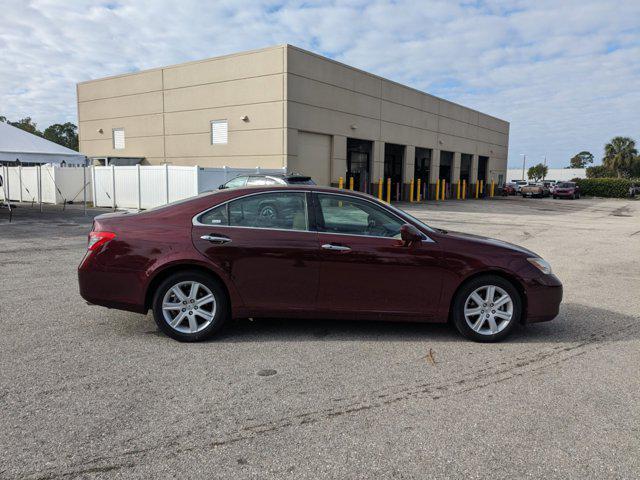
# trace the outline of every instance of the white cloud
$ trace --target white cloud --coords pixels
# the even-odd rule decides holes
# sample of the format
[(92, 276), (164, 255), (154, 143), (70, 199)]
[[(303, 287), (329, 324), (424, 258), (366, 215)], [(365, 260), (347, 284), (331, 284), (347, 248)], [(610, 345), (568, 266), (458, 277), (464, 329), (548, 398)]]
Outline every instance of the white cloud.
[(0, 24), (0, 114), (13, 119), (30, 115), (43, 127), (53, 122), (76, 121), (75, 86), (78, 81), (282, 43), (291, 43), (511, 121), (510, 163), (518, 164), (520, 152), (535, 160), (547, 155), (552, 166), (564, 166), (574, 153), (587, 148), (599, 157), (604, 143), (618, 133), (640, 139), (637, 117), (640, 110), (640, 2), (583, 0), (553, 1), (496, 0), (474, 1), (325, 1), (226, 0), (212, 1), (126, 0), (10, 0), (2, 3), (3, 20)]

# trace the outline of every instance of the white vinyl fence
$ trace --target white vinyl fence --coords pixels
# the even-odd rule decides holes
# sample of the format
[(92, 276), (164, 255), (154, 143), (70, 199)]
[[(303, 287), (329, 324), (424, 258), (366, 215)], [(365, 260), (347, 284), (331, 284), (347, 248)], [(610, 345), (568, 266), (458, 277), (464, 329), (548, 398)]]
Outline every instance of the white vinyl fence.
[(71, 201), (77, 203), (82, 202), (84, 197), (98, 207), (145, 209), (194, 196), (205, 191), (216, 190), (220, 185), (237, 176), (257, 173), (270, 174), (286, 173), (286, 169), (241, 169), (228, 167), (212, 168), (205, 168), (194, 166), (175, 166), (166, 164), (157, 166), (114, 166), (77, 168), (52, 166), (32, 167), (2, 167), (3, 186), (0, 190), (0, 198), (9, 198), (13, 201), (38, 202), (59, 204)]
[[(91, 197), (90, 169), (81, 167), (61, 167), (48, 165), (28, 167), (9, 167), (3, 166), (0, 170), (0, 175), (2, 179), (2, 186), (0, 190), (0, 198), (23, 202), (61, 204), (68, 202), (82, 202), (85, 193), (88, 201)], [(83, 192), (83, 187), (86, 180), (86, 192)]]

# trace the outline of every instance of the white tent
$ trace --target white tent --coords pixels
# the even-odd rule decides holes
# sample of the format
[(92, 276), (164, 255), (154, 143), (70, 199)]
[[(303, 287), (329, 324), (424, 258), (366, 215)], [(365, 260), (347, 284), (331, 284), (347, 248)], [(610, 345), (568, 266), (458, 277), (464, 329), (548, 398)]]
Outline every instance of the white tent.
[(0, 122), (0, 162), (16, 162), (17, 159), (23, 164), (31, 163), (44, 164), (48, 163), (55, 164), (60, 164), (63, 162), (68, 165), (75, 164), (85, 164), (85, 156), (77, 152), (3, 122)]

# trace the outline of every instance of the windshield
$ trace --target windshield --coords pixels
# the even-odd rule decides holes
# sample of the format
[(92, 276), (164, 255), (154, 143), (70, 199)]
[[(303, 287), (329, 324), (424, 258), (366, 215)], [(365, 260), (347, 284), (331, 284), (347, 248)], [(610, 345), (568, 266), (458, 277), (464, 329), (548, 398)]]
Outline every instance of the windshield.
[(575, 184), (574, 183), (566, 182), (562, 182), (564, 183), (559, 183), (558, 186), (562, 188), (571, 188), (575, 186)]

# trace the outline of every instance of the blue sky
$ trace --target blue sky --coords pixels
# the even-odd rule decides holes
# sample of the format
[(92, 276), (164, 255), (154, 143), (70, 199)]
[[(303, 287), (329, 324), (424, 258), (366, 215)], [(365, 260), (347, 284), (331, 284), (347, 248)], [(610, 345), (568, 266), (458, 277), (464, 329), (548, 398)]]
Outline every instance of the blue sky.
[(333, 2), (249, 0), (193, 1), (145, 0), (80, 1), (76, 0), (4, 0), (0, 32), (0, 114), (13, 119), (29, 115), (43, 128), (53, 122), (76, 121), (75, 84), (84, 80), (284, 43), (293, 44), (496, 116), (511, 121), (509, 164), (517, 167), (524, 152), (531, 163), (547, 157), (549, 166), (564, 167), (572, 155), (585, 148), (601, 158), (604, 143), (617, 134), (640, 138), (640, 1), (553, 0), (457, 1), (337, 1)]

